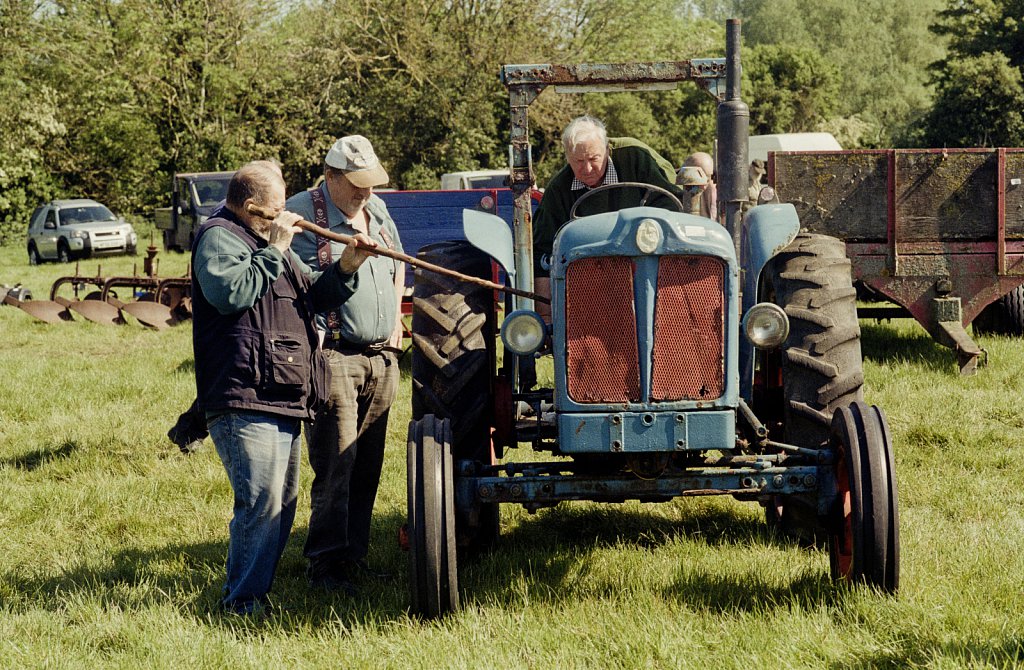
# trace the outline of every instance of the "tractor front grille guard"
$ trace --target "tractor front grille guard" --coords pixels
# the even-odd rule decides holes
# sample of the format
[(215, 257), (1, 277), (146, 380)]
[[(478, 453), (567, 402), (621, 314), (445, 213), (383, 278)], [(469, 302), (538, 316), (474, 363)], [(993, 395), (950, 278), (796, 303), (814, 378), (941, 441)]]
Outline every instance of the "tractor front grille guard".
[(641, 382), (634, 283), (635, 263), (631, 258), (622, 256), (592, 257), (571, 262), (566, 271), (566, 354), (567, 386), (569, 397), (577, 403), (625, 403), (715, 400), (725, 392), (724, 349), (725, 336), (724, 307), (725, 263), (720, 259), (711, 256), (685, 255), (659, 258), (658, 280), (654, 306), (640, 305), (641, 310), (654, 309), (654, 331), (650, 388), (641, 390)]

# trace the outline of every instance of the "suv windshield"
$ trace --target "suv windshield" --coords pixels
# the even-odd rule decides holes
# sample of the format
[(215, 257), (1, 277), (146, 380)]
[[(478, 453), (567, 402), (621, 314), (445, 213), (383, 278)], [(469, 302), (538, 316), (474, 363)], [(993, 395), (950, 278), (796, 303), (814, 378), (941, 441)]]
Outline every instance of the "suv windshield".
[(115, 215), (107, 208), (101, 205), (90, 205), (85, 206), (62, 208), (60, 211), (60, 221), (62, 225), (97, 222), (116, 221)]
[(205, 207), (215, 205), (226, 198), (226, 193), (229, 179), (218, 180), (208, 179), (198, 180), (194, 183), (196, 193), (198, 198), (199, 206)]

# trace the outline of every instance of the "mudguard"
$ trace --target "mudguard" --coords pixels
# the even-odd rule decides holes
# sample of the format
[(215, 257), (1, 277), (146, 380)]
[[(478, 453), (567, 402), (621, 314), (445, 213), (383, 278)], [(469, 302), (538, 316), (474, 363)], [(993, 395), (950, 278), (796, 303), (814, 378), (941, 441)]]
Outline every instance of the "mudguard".
[(742, 309), (744, 313), (759, 300), (758, 289), (761, 273), (766, 263), (794, 240), (800, 229), (799, 219), (793, 204), (769, 204), (753, 207), (745, 214), (746, 248), (743, 255), (745, 266)]
[[(742, 310), (744, 314), (762, 298), (759, 294), (760, 276), (766, 264), (794, 240), (800, 229), (799, 219), (793, 204), (764, 204), (752, 208), (745, 214), (746, 246), (744, 255), (746, 266), (743, 282)], [(754, 347), (742, 333), (739, 344), (740, 366), (740, 394), (749, 404), (752, 400), (752, 384), (754, 372)]]
[(472, 245), (494, 259), (503, 269), (507, 275), (511, 286), (516, 287), (516, 270), (514, 260), (514, 249), (512, 232), (507, 223), (499, 216), (476, 210), (464, 209), (463, 214), (463, 231), (466, 238)]

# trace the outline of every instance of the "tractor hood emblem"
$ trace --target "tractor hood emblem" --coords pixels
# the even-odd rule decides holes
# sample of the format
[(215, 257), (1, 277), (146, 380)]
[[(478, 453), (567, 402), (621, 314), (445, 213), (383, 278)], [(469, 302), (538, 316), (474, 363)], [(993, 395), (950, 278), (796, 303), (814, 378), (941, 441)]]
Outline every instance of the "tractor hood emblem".
[(643, 219), (638, 226), (636, 234), (636, 242), (637, 246), (642, 253), (649, 254), (654, 252), (658, 247), (661, 242), (662, 234), (661, 229), (657, 221), (650, 219)]

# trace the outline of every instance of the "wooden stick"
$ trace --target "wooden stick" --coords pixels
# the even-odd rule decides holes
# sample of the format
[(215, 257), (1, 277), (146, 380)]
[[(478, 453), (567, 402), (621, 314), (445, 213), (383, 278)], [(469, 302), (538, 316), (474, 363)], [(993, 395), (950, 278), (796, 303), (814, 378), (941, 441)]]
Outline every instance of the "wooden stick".
[[(357, 248), (368, 251), (373, 254), (388, 257), (429, 271), (448, 276), (494, 290), (501, 291), (550, 305), (550, 299), (538, 294), (506, 286), (477, 277), (465, 274), (383, 247), (370, 247), (357, 243)], [(294, 225), (312, 233), (343, 244), (348, 244), (355, 238), (351, 236), (334, 232), (303, 219), (298, 221)], [(259, 206), (250, 202), (246, 210), (251, 214), (273, 221), (277, 214), (271, 209)]]

